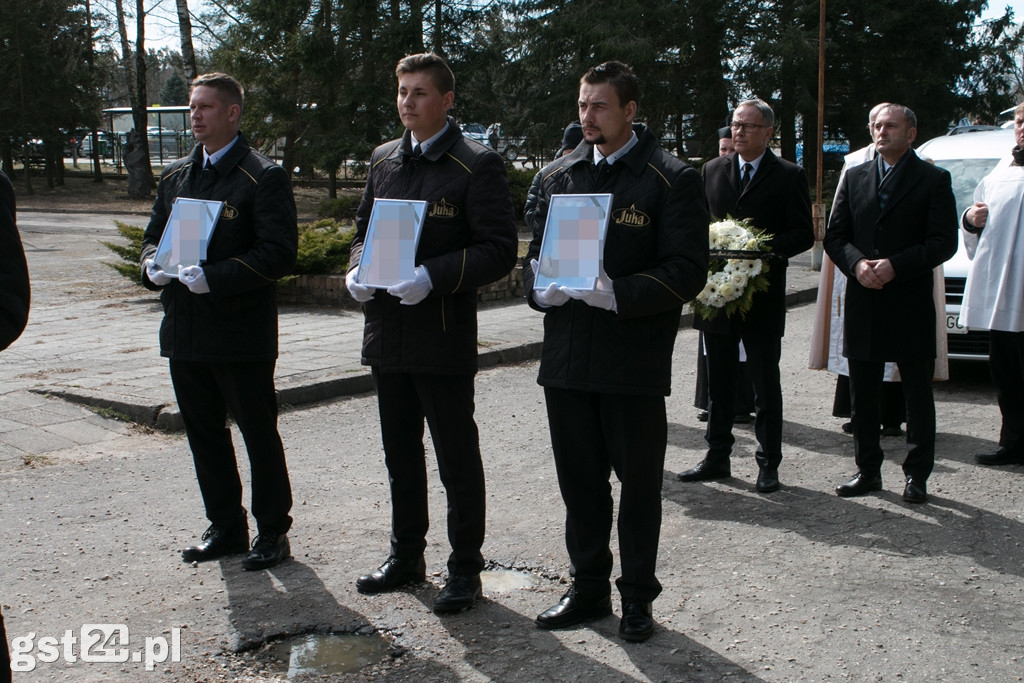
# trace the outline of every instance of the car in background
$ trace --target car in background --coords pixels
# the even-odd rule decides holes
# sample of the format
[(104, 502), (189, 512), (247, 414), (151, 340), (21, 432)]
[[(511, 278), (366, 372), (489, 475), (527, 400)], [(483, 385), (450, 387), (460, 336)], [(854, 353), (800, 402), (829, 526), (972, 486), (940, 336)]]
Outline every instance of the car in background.
[[(972, 205), (976, 185), (1002, 160), (1007, 158), (1015, 143), (1013, 128), (988, 130), (938, 137), (924, 143), (917, 150), (920, 156), (930, 160), (937, 166), (949, 171), (956, 200), (958, 221), (966, 209)], [(988, 360), (989, 332), (985, 330), (971, 330), (962, 324), (959, 316), (970, 262), (964, 244), (962, 231), (958, 230), (958, 249), (955, 255), (944, 264), (946, 311), (946, 323), (949, 358), (963, 360)]]
[(491, 147), (488, 138), (487, 130), (481, 123), (467, 123), (460, 126), (464, 137), (468, 138), (488, 147)]

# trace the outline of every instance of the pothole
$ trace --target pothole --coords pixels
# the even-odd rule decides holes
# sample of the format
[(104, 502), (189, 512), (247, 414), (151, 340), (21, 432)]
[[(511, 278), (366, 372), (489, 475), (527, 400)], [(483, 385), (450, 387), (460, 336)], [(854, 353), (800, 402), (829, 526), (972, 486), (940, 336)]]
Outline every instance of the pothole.
[(380, 634), (366, 635), (350, 634), (309, 633), (288, 637), (268, 643), (262, 656), (269, 660), (269, 667), (275, 674), (285, 674), (290, 679), (303, 675), (317, 675), (354, 673), (369, 665), (383, 661), (389, 654), (389, 644)]
[(537, 586), (537, 579), (531, 573), (508, 569), (493, 569), (482, 571), (481, 577), (484, 593), (499, 593)]

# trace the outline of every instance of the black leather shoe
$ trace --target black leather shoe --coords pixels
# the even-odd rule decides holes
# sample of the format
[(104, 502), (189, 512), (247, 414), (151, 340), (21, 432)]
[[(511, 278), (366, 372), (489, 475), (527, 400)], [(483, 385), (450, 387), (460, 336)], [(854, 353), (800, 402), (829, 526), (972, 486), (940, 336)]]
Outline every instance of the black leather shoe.
[(904, 491), (902, 496), (905, 501), (909, 503), (919, 504), (927, 502), (928, 499), (925, 480), (913, 477), (907, 477)]
[(253, 543), (252, 549), (242, 561), (242, 569), (250, 571), (271, 568), (290, 556), (290, 544), (286, 534), (259, 534)]
[(899, 437), (904, 435), (903, 431), (898, 425), (896, 426), (883, 427), (880, 432), (880, 435), (886, 437)]
[(652, 617), (652, 606), (650, 602), (645, 603), (629, 601), (623, 601), (623, 614), (620, 621), (619, 634), (624, 640), (631, 642), (643, 642), (650, 638), (654, 631), (654, 621)]
[(777, 491), (780, 487), (780, 483), (777, 468), (760, 468), (756, 483), (756, 491), (760, 493), (768, 493)]
[(482, 588), (480, 576), (478, 574), (473, 576), (461, 575), (453, 575), (449, 577), (445, 585), (435, 599), (432, 610), (436, 613), (455, 613), (470, 609), (482, 596)]
[(836, 494), (841, 497), (852, 497), (864, 495), (870, 492), (879, 491), (882, 489), (882, 480), (880, 475), (869, 476), (859, 471), (849, 482), (840, 485), (836, 487)]
[(734, 416), (734, 425), (745, 424), (749, 424), (753, 422), (755, 418), (754, 415), (747, 413), (742, 413)]
[(536, 624), (542, 629), (558, 629), (576, 625), (592, 619), (597, 619), (610, 615), (612, 611), (610, 596), (606, 594), (599, 596), (588, 596), (578, 593), (574, 583), (563, 596), (559, 602), (536, 617)]
[(707, 422), (709, 414), (706, 410), (700, 410), (697, 414), (698, 421), (703, 422)]
[(974, 457), (977, 463), (982, 465), (991, 466), (1013, 465), (1024, 464), (1024, 456), (1022, 456), (1015, 451), (1002, 446), (999, 446), (995, 451), (987, 453), (978, 453)]
[(706, 457), (696, 466), (677, 475), (678, 480), (684, 482), (694, 482), (714, 480), (728, 478), (731, 476), (730, 464), (727, 460), (721, 463), (710, 463)]
[(425, 562), (423, 556), (413, 560), (404, 560), (391, 556), (375, 571), (370, 574), (359, 577), (356, 582), (356, 587), (359, 592), (367, 594), (374, 594), (393, 590), (407, 584), (425, 581)]
[(249, 549), (249, 539), (247, 527), (230, 528), (212, 525), (203, 533), (200, 544), (185, 548), (182, 552), (182, 560), (188, 563), (210, 561), (227, 555), (243, 553)]
[(841, 429), (844, 433), (851, 434), (853, 433), (853, 425), (851, 421), (843, 423)]

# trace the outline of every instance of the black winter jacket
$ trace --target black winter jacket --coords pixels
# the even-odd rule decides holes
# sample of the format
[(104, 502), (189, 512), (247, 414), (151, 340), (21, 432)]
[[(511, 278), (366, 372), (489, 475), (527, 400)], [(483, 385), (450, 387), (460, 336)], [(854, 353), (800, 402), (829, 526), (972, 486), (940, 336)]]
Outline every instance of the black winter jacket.
[[(708, 212), (703, 185), (696, 170), (661, 149), (654, 135), (644, 128), (637, 144), (614, 164), (603, 169), (599, 178), (593, 177), (593, 146), (583, 142), (574, 152), (553, 162), (543, 170), (537, 204), (531, 223), (533, 238), (524, 261), (524, 281), (530, 306), (545, 312), (545, 332), (538, 383), (544, 386), (594, 392), (641, 395), (669, 395), (671, 387), (671, 357), (683, 305), (703, 289), (708, 269)], [(574, 299), (563, 305), (544, 309), (533, 300), (534, 273), (528, 264), (539, 255), (551, 195), (560, 194), (589, 194), (612, 192), (613, 208), (604, 250), (604, 268), (613, 283), (618, 313), (596, 308)]]
[(503, 278), (515, 265), (518, 239), (504, 163), (498, 154), (464, 136), (450, 117), (448, 130), (420, 157), (412, 157), (410, 132), (373, 150), (364, 196), (357, 211), (357, 230), (350, 256), (350, 270), (358, 266), (374, 198), (424, 200), (429, 204), (415, 262), (427, 268), (433, 291), (417, 305), (402, 305), (399, 299), (380, 289), (364, 306), (365, 318), (362, 363), (386, 372), (416, 372), (440, 374), (473, 374), (477, 368), (477, 288)]
[(8, 177), (0, 171), (0, 350), (5, 349), (19, 337), (27, 323), (30, 301), (30, 283), (25, 255), (16, 224), (15, 197), (13, 187)]
[[(190, 156), (173, 162), (162, 172), (150, 220), (143, 241), (141, 261), (145, 261), (156, 250), (176, 196), (226, 201), (208, 248), (207, 259), (202, 265), (211, 292), (195, 295), (176, 280), (162, 288), (161, 299), (165, 312), (160, 331), (161, 356), (178, 360), (212, 362), (250, 362), (276, 359), (278, 351), (276, 280), (293, 271), (297, 252), (296, 208), (289, 178), (284, 168), (250, 148), (242, 134), (232, 147), (203, 180), (203, 147), (197, 144)], [(143, 270), (144, 284), (151, 289), (161, 289), (149, 281)]]

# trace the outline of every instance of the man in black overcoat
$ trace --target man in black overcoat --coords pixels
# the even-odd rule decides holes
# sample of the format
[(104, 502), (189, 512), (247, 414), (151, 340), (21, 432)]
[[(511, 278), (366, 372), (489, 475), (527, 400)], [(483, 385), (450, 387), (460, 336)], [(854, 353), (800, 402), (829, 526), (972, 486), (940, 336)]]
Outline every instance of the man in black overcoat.
[(857, 496), (882, 489), (881, 468), (883, 457), (879, 436), (879, 399), (885, 361), (897, 362), (907, 406), (907, 456), (903, 464), (905, 483), (903, 498), (910, 503), (927, 502), (926, 482), (934, 466), (935, 410), (931, 384), (936, 354), (935, 315), (932, 269), (948, 260), (956, 250), (958, 222), (950, 174), (920, 159), (910, 148), (916, 136), (916, 116), (908, 107), (892, 104), (879, 111), (874, 123), (876, 159), (848, 170), (838, 191), (823, 244), (829, 256), (847, 277), (843, 352), (849, 361), (855, 458), (858, 470), (852, 480), (835, 488), (839, 497)]

